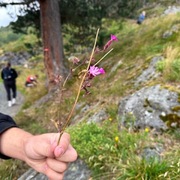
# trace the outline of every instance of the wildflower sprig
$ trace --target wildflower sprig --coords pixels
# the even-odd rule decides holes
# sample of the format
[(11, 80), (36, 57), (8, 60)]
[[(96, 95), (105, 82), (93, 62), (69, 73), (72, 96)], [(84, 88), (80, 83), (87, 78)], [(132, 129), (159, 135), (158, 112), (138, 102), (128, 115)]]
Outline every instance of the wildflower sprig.
[[(85, 90), (86, 94), (90, 94), (90, 93), (87, 88), (91, 86), (91, 85), (90, 81), (95, 77), (102, 74), (105, 74), (105, 70), (103, 68), (99, 68), (97, 65), (114, 49), (109, 50), (103, 57), (94, 64), (92, 66), (92, 61), (94, 61), (94, 55), (97, 49), (96, 45), (99, 32), (99, 30), (98, 28), (96, 35), (93, 48), (87, 65), (86, 69), (82, 70), (78, 75), (83, 74), (78, 90), (76, 98), (71, 110), (68, 115), (64, 125), (62, 126), (64, 127), (59, 127), (60, 135), (59, 134), (58, 144), (59, 144), (61, 137), (64, 132), (66, 128), (70, 123), (70, 120), (73, 114), (74, 110), (79, 98), (81, 90)], [(117, 41), (118, 40), (116, 36), (115, 35), (111, 35), (111, 39), (107, 42), (102, 50), (99, 49), (99, 52), (104, 51), (106, 51), (112, 43), (113, 41)], [(72, 69), (71, 71), (72, 73), (84, 63), (80, 63), (80, 61), (77, 57), (73, 57), (72, 61), (73, 65), (77, 65), (77, 67)], [(70, 73), (65, 80), (63, 84), (63, 88), (64, 87), (67, 81), (70, 76)], [(61, 124), (60, 122), (59, 124)], [(56, 125), (57, 127), (57, 124)]]

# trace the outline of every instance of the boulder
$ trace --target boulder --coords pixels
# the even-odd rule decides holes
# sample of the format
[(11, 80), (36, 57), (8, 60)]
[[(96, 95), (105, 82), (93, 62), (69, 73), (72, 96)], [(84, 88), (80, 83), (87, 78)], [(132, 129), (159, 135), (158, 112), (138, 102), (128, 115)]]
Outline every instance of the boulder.
[[(170, 125), (175, 123), (172, 121), (179, 121), (180, 114), (179, 110), (179, 106), (178, 97), (178, 93), (170, 91), (166, 89), (161, 87), (159, 84), (155, 86), (142, 88), (142, 89), (129, 96), (126, 97), (120, 101), (118, 109), (118, 114), (120, 118), (120, 125), (127, 126), (127, 125), (137, 129), (143, 129), (147, 127), (154, 129), (158, 131), (166, 130), (168, 129), (167, 122), (171, 121)], [(174, 119), (168, 117), (173, 117), (169, 115), (173, 115)], [(177, 109), (176, 111), (173, 109)]]

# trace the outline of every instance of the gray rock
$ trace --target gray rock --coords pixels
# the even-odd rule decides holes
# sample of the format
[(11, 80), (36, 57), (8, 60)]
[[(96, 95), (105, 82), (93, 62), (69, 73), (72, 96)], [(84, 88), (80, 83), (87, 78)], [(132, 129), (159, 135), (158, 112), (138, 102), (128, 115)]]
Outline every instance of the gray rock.
[(127, 97), (120, 101), (118, 109), (118, 114), (120, 118), (120, 124), (124, 126), (128, 123), (129, 125), (128, 118), (129, 113), (135, 119), (131, 122), (131, 126), (142, 129), (148, 127), (152, 128), (158, 131), (165, 130), (169, 129), (164, 121), (162, 121), (161, 116), (165, 116), (169, 114), (176, 113), (179, 117), (179, 112), (173, 112), (171, 109), (172, 107), (179, 106), (178, 99), (178, 94), (169, 90), (161, 88), (159, 84), (155, 86), (143, 88), (142, 89)]
[(135, 86), (137, 86), (141, 83), (145, 82), (153, 78), (155, 78), (159, 76), (159, 73), (156, 72), (156, 66), (157, 62), (162, 61), (164, 58), (162, 56), (159, 56), (152, 58), (151, 62), (148, 68), (143, 71), (141, 75), (137, 78), (135, 82)]
[(120, 59), (111, 69), (110, 73), (108, 74), (110, 75), (114, 72), (122, 65), (122, 61)]
[(18, 180), (48, 180), (48, 178), (44, 175), (35, 171), (36, 170), (30, 169), (20, 177), (19, 176)]
[[(69, 164), (68, 170), (65, 173), (63, 180), (88, 180), (90, 177), (90, 171), (86, 165), (82, 160), (78, 159), (74, 162)], [(43, 174), (37, 172), (31, 168), (32, 169), (30, 169), (20, 177), (19, 176), (18, 180), (48, 180), (47, 176), (46, 176)]]
[(157, 146), (153, 147), (148, 147), (144, 148), (144, 149), (141, 155), (143, 159), (144, 159), (149, 162), (156, 161), (158, 161), (158, 163), (161, 159), (161, 154), (164, 150), (162, 146), (155, 145)]
[(95, 122), (93, 123), (98, 123), (102, 122), (102, 121), (107, 119), (108, 117), (108, 115), (104, 109), (101, 110), (93, 114), (93, 116), (92, 116), (89, 118), (88, 118), (87, 122), (90, 123)]
[(90, 173), (91, 175), (90, 171), (86, 165), (82, 160), (79, 159), (73, 163), (70, 164), (68, 169), (65, 173), (64, 180), (88, 180), (90, 177)]
[(180, 24), (175, 24), (177, 25), (174, 25), (170, 28), (172, 29), (170, 29), (165, 32), (164, 31), (163, 38), (165, 39), (172, 36), (174, 33), (178, 33), (180, 29)]
[(169, 6), (168, 9), (167, 8), (164, 12), (165, 15), (171, 14), (174, 14), (180, 12), (180, 7), (178, 6)]
[(169, 30), (168, 29), (165, 33), (164, 31), (163, 38), (165, 39), (171, 36), (172, 36), (173, 32)]
[(1, 63), (5, 62), (10, 61), (12, 65), (23, 65), (27, 64), (29, 58), (31, 58), (31, 55), (29, 53), (25, 52), (20, 52), (16, 53), (12, 52), (6, 52), (4, 55), (0, 56), (0, 63)]

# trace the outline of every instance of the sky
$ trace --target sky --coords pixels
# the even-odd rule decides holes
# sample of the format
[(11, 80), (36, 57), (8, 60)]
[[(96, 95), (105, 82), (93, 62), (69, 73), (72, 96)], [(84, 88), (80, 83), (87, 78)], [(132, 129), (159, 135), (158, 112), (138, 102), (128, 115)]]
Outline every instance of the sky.
[[(17, 5), (19, 6), (9, 6), (11, 5), (7, 6), (6, 8), (2, 7), (0, 7), (0, 27), (4, 27), (9, 25), (9, 23), (16, 20), (16, 14), (18, 14), (18, 8), (21, 6)], [(1, 2), (11, 2), (11, 0), (3, 0), (3, 1), (1, 0)], [(11, 13), (11, 17), (9, 14), (7, 13)], [(19, 1), (21, 0), (17, 0), (17, 2)]]
[[(0, 27), (4, 27), (8, 26), (10, 22), (15, 21), (16, 21), (17, 17), (17, 14), (19, 14), (18, 10), (24, 6), (22, 5), (15, 5), (17, 6), (8, 5), (6, 8), (2, 7), (0, 7)], [(0, 2), (13, 2), (12, 0), (0, 0)], [(15, 2), (22, 2), (22, 0), (16, 0)], [(11, 16), (8, 14), (9, 12), (11, 15)], [(38, 4), (37, 1), (36, 3)]]
[(5, 8), (0, 8), (0, 27), (3, 27), (8, 26), (11, 21), (13, 21), (13, 20), (10, 16)]

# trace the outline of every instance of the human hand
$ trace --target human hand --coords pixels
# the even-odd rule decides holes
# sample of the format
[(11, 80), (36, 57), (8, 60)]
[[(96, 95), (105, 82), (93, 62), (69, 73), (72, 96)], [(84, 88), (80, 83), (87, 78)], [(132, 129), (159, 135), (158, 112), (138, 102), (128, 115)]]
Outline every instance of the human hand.
[(50, 133), (48, 134), (44, 134), (30, 137), (24, 144), (24, 147), (26, 156), (25, 160), (27, 164), (37, 171), (42, 173), (46, 175), (49, 178), (55, 180), (59, 180), (63, 179), (63, 177), (64, 173), (67, 168), (67, 166), (68, 162), (72, 162), (76, 160), (77, 158), (77, 153), (70, 143), (70, 135), (64, 132), (61, 138), (58, 146), (57, 143), (59, 135), (58, 133)]

